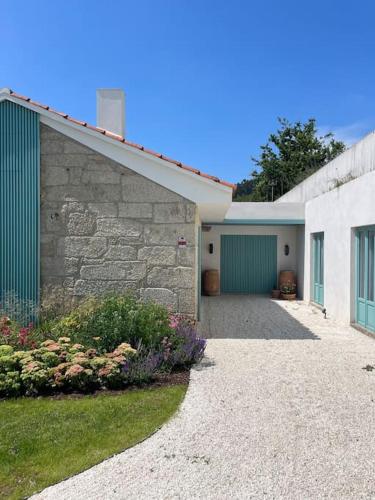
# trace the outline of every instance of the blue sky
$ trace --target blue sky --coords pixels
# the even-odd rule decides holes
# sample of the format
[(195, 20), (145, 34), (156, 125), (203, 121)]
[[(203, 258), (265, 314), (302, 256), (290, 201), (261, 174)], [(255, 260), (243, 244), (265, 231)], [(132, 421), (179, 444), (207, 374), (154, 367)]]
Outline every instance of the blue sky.
[(251, 159), (277, 125), (276, 118), (282, 116), (294, 121), (315, 117), (322, 131), (332, 130), (350, 144), (375, 127), (375, 1), (321, 0), (308, 1), (294, 0), (243, 1), (235, 0), (144, 0), (128, 1), (66, 0), (58, 2), (37, 0), (12, 2), (0, 0), (0, 87), (5, 86), (84, 120), (95, 123), (95, 90), (99, 87), (122, 87), (127, 93), (127, 138), (230, 181), (239, 181), (253, 170)]

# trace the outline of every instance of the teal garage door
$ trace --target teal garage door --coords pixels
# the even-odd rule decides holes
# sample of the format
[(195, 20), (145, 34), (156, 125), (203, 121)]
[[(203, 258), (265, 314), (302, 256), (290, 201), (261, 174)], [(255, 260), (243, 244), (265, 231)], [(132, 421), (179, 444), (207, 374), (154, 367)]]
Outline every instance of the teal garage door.
[(259, 294), (268, 294), (277, 283), (277, 236), (271, 235), (262, 236), (248, 235), (221, 235), (221, 293), (228, 293)]
[(375, 227), (357, 229), (356, 236), (356, 323), (373, 332), (375, 331)]

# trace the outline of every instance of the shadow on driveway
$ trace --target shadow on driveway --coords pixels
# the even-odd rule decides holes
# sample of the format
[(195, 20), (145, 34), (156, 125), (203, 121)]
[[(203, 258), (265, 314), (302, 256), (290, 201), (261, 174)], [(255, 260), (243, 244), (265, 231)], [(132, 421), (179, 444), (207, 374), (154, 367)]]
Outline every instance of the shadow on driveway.
[(281, 340), (321, 340), (318, 336), (295, 319), (276, 301), (264, 296), (250, 295), (224, 295), (216, 297), (202, 297), (201, 320), (198, 328), (201, 335), (207, 338), (211, 338)]

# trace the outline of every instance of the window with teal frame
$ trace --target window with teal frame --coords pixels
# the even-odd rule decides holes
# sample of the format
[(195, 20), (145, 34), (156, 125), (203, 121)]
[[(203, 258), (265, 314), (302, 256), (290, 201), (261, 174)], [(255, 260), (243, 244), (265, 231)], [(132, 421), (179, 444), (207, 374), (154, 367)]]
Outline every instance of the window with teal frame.
[(322, 306), (324, 305), (324, 232), (314, 233), (312, 236), (312, 241), (313, 251), (312, 255), (313, 271), (312, 273), (313, 277), (313, 302)]
[(356, 307), (356, 323), (370, 331), (375, 333), (375, 226), (360, 227), (356, 231), (356, 270), (355, 285)]

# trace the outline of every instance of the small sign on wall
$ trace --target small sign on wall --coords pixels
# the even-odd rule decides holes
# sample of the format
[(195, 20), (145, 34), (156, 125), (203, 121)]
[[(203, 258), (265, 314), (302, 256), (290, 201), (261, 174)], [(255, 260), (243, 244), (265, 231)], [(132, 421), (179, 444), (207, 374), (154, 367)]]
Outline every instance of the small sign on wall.
[(186, 239), (182, 236), (178, 238), (178, 247), (179, 249), (184, 248), (186, 248), (187, 244), (187, 243)]

